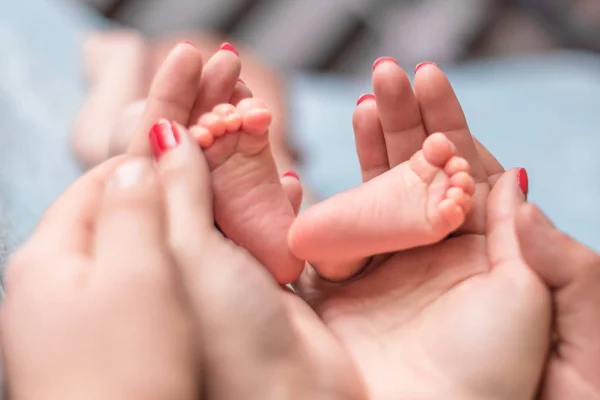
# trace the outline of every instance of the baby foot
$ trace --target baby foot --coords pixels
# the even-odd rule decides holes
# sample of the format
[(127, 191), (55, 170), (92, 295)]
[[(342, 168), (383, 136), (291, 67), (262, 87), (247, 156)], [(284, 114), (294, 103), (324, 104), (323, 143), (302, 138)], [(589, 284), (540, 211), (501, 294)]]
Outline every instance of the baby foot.
[(128, 30), (118, 30), (113, 32), (104, 32), (93, 35), (86, 41), (84, 52), (84, 59), (86, 72), (90, 82), (90, 88), (88, 96), (78, 116), (74, 126), (72, 139), (75, 155), (84, 166), (89, 167), (98, 164), (108, 158), (112, 129), (125, 107), (142, 97), (146, 92), (148, 83), (146, 66), (149, 58), (147, 44), (139, 34)]
[[(437, 133), (426, 138), (421, 149), (408, 160), (398, 165), (385, 174), (378, 176), (358, 187), (341, 193), (326, 202), (313, 206), (297, 218), (290, 232), (290, 246), (296, 256), (307, 260), (322, 263), (358, 260), (368, 254), (379, 254), (436, 243), (461, 226), (471, 206), (475, 185), (466, 160), (457, 156), (455, 147), (445, 135)], [(359, 195), (368, 206), (361, 207), (362, 212), (358, 216), (352, 207)], [(336, 201), (338, 205), (346, 204), (347, 208), (341, 207), (331, 208), (326, 203), (330, 201)], [(371, 239), (368, 244), (363, 241), (366, 236)]]
[(189, 130), (204, 151), (213, 176), (215, 220), (225, 235), (239, 245), (244, 247), (265, 266), (280, 284), (288, 283), (297, 279), (303, 268), (303, 263), (288, 251), (287, 240), (288, 231), (295, 217), (294, 211), (283, 190), (269, 143), (268, 130), (272, 117), (262, 100), (251, 98), (242, 100), (236, 107), (230, 104), (217, 105), (212, 111), (201, 116), (197, 124)]
[(427, 138), (423, 144), (423, 148), (412, 156), (408, 162), (400, 165), (399, 170), (404, 169), (404, 183), (397, 186), (397, 195), (408, 200), (403, 204), (406, 212), (413, 213), (413, 229), (408, 233), (417, 237), (412, 240), (422, 242), (416, 245), (429, 244), (440, 240), (461, 226), (470, 210), (475, 187), (475, 181), (469, 173), (469, 164), (465, 159), (457, 156), (456, 148), (443, 133), (435, 133)]

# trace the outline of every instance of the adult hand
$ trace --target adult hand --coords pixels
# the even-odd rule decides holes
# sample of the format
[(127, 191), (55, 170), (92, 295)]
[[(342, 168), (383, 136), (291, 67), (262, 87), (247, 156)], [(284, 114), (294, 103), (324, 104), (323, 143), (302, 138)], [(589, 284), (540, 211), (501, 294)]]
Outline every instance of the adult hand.
[(200, 150), (182, 126), (163, 120), (152, 128), (153, 141), (172, 145), (163, 149), (155, 168), (147, 159), (133, 159), (119, 166), (106, 190), (104, 185), (116, 161), (101, 166), (79, 181), (48, 213), (34, 237), (17, 255), (8, 270), (7, 297), (2, 316), (2, 341), (12, 398), (79, 398), (206, 399), (213, 400), (283, 398), (366, 399), (364, 388), (350, 357), (303, 301), (278, 286), (264, 268), (242, 250), (223, 237), (213, 226), (210, 173)]
[[(351, 353), (366, 380), (372, 398), (530, 399), (536, 391), (548, 347), (550, 323), (550, 298), (546, 287), (522, 259), (514, 227), (515, 212), (525, 201), (523, 171), (513, 170), (505, 173), (490, 193), (491, 185), (503, 171), (502, 167), (471, 135), (459, 103), (445, 75), (433, 64), (424, 65), (416, 74), (414, 93), (407, 75), (394, 62), (377, 62), (374, 74), (375, 101), (364, 101), (358, 105), (354, 119), (357, 150), (365, 184), (325, 201), (299, 216), (292, 230), (291, 245), (300, 244), (305, 248), (322, 249), (324, 263), (315, 257), (315, 273), (306, 273), (297, 288)], [(436, 244), (405, 251), (374, 255), (368, 251), (381, 242), (393, 243), (393, 237), (381, 239), (371, 233), (385, 231), (365, 217), (374, 213), (383, 216), (402, 212), (401, 202), (393, 209), (373, 210), (368, 190), (383, 196), (394, 189), (394, 174), (388, 172), (420, 149), (425, 138), (436, 132), (445, 133), (455, 145), (459, 154), (469, 162), (476, 184), (472, 210), (464, 226), (448, 238)], [(354, 247), (346, 250), (371, 260), (361, 272), (355, 263), (349, 263), (344, 250), (339, 251), (338, 261), (327, 250), (327, 240), (311, 243), (311, 232), (334, 231), (340, 236), (328, 238), (340, 245), (348, 235)], [(340, 277), (340, 282), (325, 281), (321, 276)], [(356, 227), (349, 226), (348, 221), (356, 221)], [(336, 228), (346, 223), (342, 233)]]
[[(252, 89), (252, 94), (265, 102), (273, 117), (269, 133), (271, 147), (280, 171), (289, 171), (295, 168), (294, 156), (290, 152), (290, 148), (287, 137), (290, 128), (287, 122), (288, 111), (286, 87), (282, 73), (267, 63), (256, 53), (252, 49), (236, 43), (239, 53), (239, 58), (243, 66), (243, 70), (240, 76), (245, 86)], [(178, 42), (189, 40), (197, 47), (205, 60), (211, 58), (219, 45), (230, 39), (210, 32), (190, 32), (180, 32), (166, 38), (162, 38), (153, 44), (152, 49), (154, 64), (159, 65), (163, 63), (165, 57)], [(212, 80), (224, 78), (220, 75), (209, 73), (213, 75), (206, 78)], [(223, 71), (224, 66), (219, 70)]]
[(172, 147), (164, 149), (158, 160), (157, 169), (166, 194), (169, 240), (192, 306), (202, 340), (201, 349), (205, 368), (203, 373), (205, 399), (275, 399), (286, 398), (309, 399), (366, 399), (361, 379), (347, 353), (305, 303), (293, 294), (279, 287), (268, 272), (242, 249), (223, 237), (214, 227), (213, 217), (210, 172), (201, 151), (183, 127), (163, 121), (152, 130), (164, 138), (158, 143), (172, 143)]
[(241, 68), (241, 64), (236, 50), (230, 46), (218, 50), (204, 65), (201, 52), (189, 42), (184, 42), (175, 46), (158, 68), (151, 85), (147, 99), (140, 105), (134, 105), (130, 115), (116, 127), (116, 132), (112, 134), (115, 141), (111, 146), (113, 154), (118, 154), (129, 145), (128, 151), (130, 155), (149, 155), (150, 151), (147, 140), (147, 133), (155, 122), (162, 118), (174, 121), (186, 127), (195, 123), (202, 113), (209, 111), (218, 104), (229, 102), (234, 104), (251, 95), (247, 87), (238, 80)]
[(521, 251), (526, 262), (543, 280), (551, 288), (554, 307), (554, 340), (541, 390), (543, 399), (600, 399), (600, 256), (556, 229), (544, 214), (535, 205), (523, 204), (517, 215), (517, 230), (521, 245)]
[[(217, 104), (229, 102), (234, 105), (243, 99), (253, 96), (250, 87), (267, 105), (273, 113), (273, 119), (270, 131), (270, 142), (279, 170), (284, 171), (293, 170), (294, 162), (285, 137), (286, 122), (285, 97), (279, 75), (272, 69), (262, 63), (245, 48), (240, 56), (236, 49), (229, 45), (220, 48), (216, 53), (212, 54), (218, 45), (217, 38), (203, 35), (194, 40), (198, 48), (186, 42), (176, 44), (175, 40), (198, 36), (189, 34), (164, 41), (155, 49), (157, 67), (147, 99), (130, 105), (118, 120), (112, 135), (111, 155), (122, 154), (129, 144), (129, 152), (134, 155), (149, 154), (146, 139), (146, 134), (151, 125), (160, 118), (170, 119), (187, 127), (194, 124), (202, 113), (209, 111)], [(244, 80), (240, 81), (241, 61), (244, 60)], [(203, 58), (209, 60), (203, 66)]]
[(6, 284), (7, 294), (1, 313), (2, 350), (9, 393), (13, 399), (137, 399), (196, 398), (198, 367), (192, 321), (185, 303), (178, 274), (172, 263), (163, 237), (165, 224), (160, 186), (150, 164), (140, 159), (120, 165), (123, 159), (114, 159), (97, 167), (81, 178), (52, 206), (29, 241), (14, 255), (7, 269)]

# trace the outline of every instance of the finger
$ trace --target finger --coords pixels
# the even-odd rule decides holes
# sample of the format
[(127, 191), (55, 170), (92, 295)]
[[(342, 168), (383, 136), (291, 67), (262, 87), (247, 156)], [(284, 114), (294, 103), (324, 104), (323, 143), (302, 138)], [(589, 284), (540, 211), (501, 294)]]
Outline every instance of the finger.
[(460, 156), (466, 159), (470, 166), (470, 171), (477, 184), (475, 193), (473, 197), (473, 206), (463, 226), (456, 231), (454, 235), (474, 233), (482, 235), (485, 231), (486, 202), (489, 191), (488, 174), (481, 161), (470, 132), (461, 106), (447, 77), (435, 64), (426, 63), (417, 67), (414, 80), (415, 92), (427, 134), (442, 132), (454, 143)]
[[(205, 293), (215, 282), (219, 282), (217, 286), (225, 284), (224, 276), (233, 279), (231, 270), (227, 268), (227, 263), (219, 262), (219, 253), (225, 251), (223, 247), (226, 242), (214, 227), (212, 182), (209, 167), (204, 155), (185, 128), (170, 121), (162, 120), (151, 131), (151, 140), (159, 177), (165, 193), (169, 244), (178, 263), (195, 300), (201, 302), (205, 295), (215, 295)], [(273, 288), (279, 288), (270, 277), (267, 281), (273, 283)], [(231, 281), (230, 286), (236, 284)]]
[(523, 256), (526, 262), (555, 293), (554, 297), (560, 356), (565, 363), (574, 367), (577, 374), (592, 387), (600, 388), (600, 377), (597, 373), (600, 369), (600, 340), (598, 336), (600, 327), (600, 257), (591, 250), (556, 229), (544, 214), (535, 205), (525, 204), (520, 207), (517, 217), (517, 231)]
[(210, 171), (205, 159), (201, 154), (201, 150), (190, 137), (189, 132), (182, 126), (171, 121), (160, 120), (151, 131), (151, 141), (160, 179), (164, 187), (169, 218), (170, 236), (171, 244), (181, 250), (191, 237), (196, 241), (201, 241), (214, 230), (214, 222), (212, 206), (213, 200)]
[(117, 157), (104, 162), (88, 172), (74, 183), (49, 209), (44, 216), (27, 244), (39, 248), (64, 253), (71, 252), (88, 255), (90, 251), (95, 228), (95, 222), (105, 187), (114, 169), (123, 161), (123, 157)]
[(157, 73), (151, 86), (144, 113), (133, 135), (128, 151), (130, 155), (139, 156), (150, 154), (147, 138), (149, 130), (156, 121), (163, 118), (187, 125), (191, 110), (197, 95), (200, 78), (202, 74), (202, 67), (203, 61), (200, 52), (192, 45), (188, 43), (181, 43), (174, 48), (162, 64)]
[(407, 160), (421, 148), (426, 137), (426, 134), (418, 104), (410, 81), (407, 75), (399, 66), (396, 60), (388, 57), (383, 57), (375, 61), (373, 68), (373, 86), (382, 127), (384, 133), (390, 167), (394, 167)]
[[(512, 315), (510, 323), (503, 324), (503, 336), (513, 355), (526, 347), (528, 356), (527, 362), (516, 365), (506, 365), (511, 369), (520, 368), (520, 379), (514, 385), (527, 387), (528, 392), (533, 393), (543, 371), (544, 363), (547, 359), (550, 342), (550, 335), (552, 316), (550, 293), (544, 284), (528, 267), (522, 258), (515, 227), (517, 210), (527, 202), (519, 184), (520, 170), (512, 169), (503, 174), (494, 187), (488, 198), (487, 211), (486, 247), (490, 270), (481, 269), (481, 277), (487, 280), (487, 289), (490, 293), (496, 292), (496, 299), (503, 299), (494, 306), (502, 316)], [(477, 262), (480, 264), (485, 263), (485, 259)]]
[(354, 130), (356, 150), (360, 164), (363, 182), (365, 182), (389, 170), (388, 156), (386, 146), (386, 142), (380, 121), (374, 95), (370, 94), (365, 94), (358, 99), (356, 108), (354, 112), (352, 121)]
[[(258, 386), (253, 380), (241, 385), (236, 371), (255, 369), (257, 360), (261, 361), (261, 368), (269, 374), (276, 370), (284, 362), (297, 357), (297, 340), (282, 306), (280, 288), (264, 269), (244, 251), (217, 233), (213, 225), (211, 178), (207, 163), (198, 147), (183, 127), (175, 125), (166, 135), (171, 136), (166, 140), (156, 141), (170, 144), (155, 152), (158, 162), (157, 167), (166, 196), (169, 230), (169, 242), (194, 309), (194, 316), (204, 341), (200, 343), (206, 364), (211, 366), (210, 374), (217, 374), (225, 386), (213, 390), (227, 390), (220, 395), (210, 394), (220, 398), (238, 398), (240, 392), (256, 392)], [(279, 343), (273, 352), (272, 343)], [(238, 366), (231, 370), (231, 365)]]
[(281, 181), (282, 187), (285, 193), (287, 198), (292, 206), (295, 215), (298, 215), (300, 209), (302, 204), (303, 196), (303, 189), (301, 183), (297, 174), (291, 171), (290, 171), (283, 174)]
[(525, 196), (519, 186), (519, 180), (520, 170), (514, 169), (506, 172), (499, 180), (488, 198), (487, 213), (488, 224), (486, 235), (488, 246), (488, 257), (492, 267), (510, 264), (514, 264), (521, 260), (521, 255), (518, 241), (515, 230), (515, 220), (517, 211), (520, 206), (526, 202)]
[(237, 106), (239, 102), (247, 98), (254, 97), (251, 91), (246, 84), (242, 80), (238, 80), (232, 95), (230, 99), (229, 98), (229, 103)]
[(575, 241), (565, 234), (557, 230), (549, 219), (541, 212), (539, 208), (531, 204), (524, 204), (519, 211), (517, 221), (517, 230), (523, 255), (530, 265), (548, 284), (551, 288), (559, 290), (571, 284), (582, 275), (590, 272), (590, 265), (597, 263), (599, 257), (591, 250)]
[(600, 257), (589, 248), (576, 241), (568, 235), (558, 230), (555, 226), (537, 206), (527, 203), (520, 208), (517, 220), (517, 230), (523, 254), (530, 265), (548, 284), (552, 289), (559, 290), (572, 284), (583, 276), (597, 271)]
[(465, 116), (459, 101), (447, 77), (435, 64), (427, 63), (417, 68), (415, 75), (415, 92), (425, 127), (428, 134), (442, 131), (455, 144), (459, 155), (467, 160), (471, 166), (471, 171), (475, 179), (480, 183), (488, 179), (474, 144)]
[(151, 161), (145, 158), (131, 158), (116, 168), (112, 177), (106, 188), (98, 215), (94, 251), (95, 258), (102, 267), (97, 273), (110, 279), (121, 279), (128, 276), (156, 278), (164, 276), (164, 268), (166, 257), (166, 241), (165, 220), (162, 191)]
[(184, 126), (190, 125), (195, 123), (201, 115), (212, 110), (216, 105), (230, 101), (236, 87), (241, 69), (241, 63), (236, 49), (228, 43), (224, 43), (220, 48), (207, 62), (203, 70), (195, 101), (187, 122)]
[(3, 277), (4, 285), (7, 291), (14, 290), (15, 287), (28, 288), (34, 287), (37, 294), (45, 290), (59, 286), (67, 281), (71, 283), (78, 272), (79, 263), (72, 263), (68, 265), (62, 265), (57, 270), (48, 260), (58, 254), (66, 260), (74, 256), (87, 257), (91, 256), (97, 216), (105, 186), (113, 171), (124, 158), (120, 157), (106, 161), (97, 166), (75, 182), (50, 208), (43, 217), (35, 231), (26, 243), (13, 254)]

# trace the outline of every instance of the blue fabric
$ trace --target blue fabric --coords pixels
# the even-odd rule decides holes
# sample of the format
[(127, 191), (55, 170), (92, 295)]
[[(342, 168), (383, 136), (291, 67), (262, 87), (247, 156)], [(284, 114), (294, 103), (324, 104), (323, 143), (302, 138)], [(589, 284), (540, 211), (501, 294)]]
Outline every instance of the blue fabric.
[(51, 203), (81, 172), (71, 153), (69, 142), (70, 127), (85, 93), (81, 59), (81, 45), (86, 34), (100, 22), (90, 15), (62, 1), (43, 0), (28, 0), (4, 3), (0, 15), (0, 200), (2, 215), (0, 221), (3, 231), (1, 240), (5, 246), (18, 244), (30, 233), (44, 211)]

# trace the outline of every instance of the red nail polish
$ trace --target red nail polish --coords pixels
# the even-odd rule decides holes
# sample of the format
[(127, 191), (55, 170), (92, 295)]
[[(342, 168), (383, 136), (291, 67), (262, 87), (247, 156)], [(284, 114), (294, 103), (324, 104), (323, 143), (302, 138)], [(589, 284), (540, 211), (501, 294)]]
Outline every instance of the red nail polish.
[(162, 155), (171, 149), (175, 148), (179, 143), (180, 137), (175, 124), (171, 121), (165, 119), (161, 119), (157, 123), (153, 125), (149, 133), (149, 139), (154, 158), (158, 161)]
[(525, 169), (521, 168), (519, 171), (518, 176), (518, 183), (520, 188), (525, 196), (529, 195), (528, 194), (528, 175)]
[(438, 66), (433, 62), (423, 62), (419, 64), (415, 67), (415, 73), (420, 69), (425, 66), (429, 65)]
[(239, 56), (239, 54), (237, 50), (232, 44), (225, 42), (220, 46), (219, 50), (223, 50), (232, 52), (233, 53), (237, 56)]
[(375, 100), (375, 96), (372, 94), (364, 94), (360, 96), (357, 101), (357, 106), (366, 100)]
[(239, 78), (236, 80), (240, 83), (245, 84), (245, 82), (240, 78)]
[(195, 48), (197, 47), (191, 42), (189, 41), (183, 41), (179, 44), (184, 44), (189, 45)]
[(298, 180), (300, 180), (299, 175), (292, 171), (290, 171), (283, 173), (282, 177), (290, 177), (294, 178)]
[(391, 57), (379, 57), (374, 63), (372, 67), (373, 70), (375, 70), (377, 66), (384, 62), (392, 62), (397, 65), (399, 65), (398, 61)]

